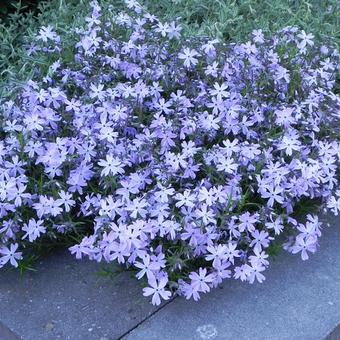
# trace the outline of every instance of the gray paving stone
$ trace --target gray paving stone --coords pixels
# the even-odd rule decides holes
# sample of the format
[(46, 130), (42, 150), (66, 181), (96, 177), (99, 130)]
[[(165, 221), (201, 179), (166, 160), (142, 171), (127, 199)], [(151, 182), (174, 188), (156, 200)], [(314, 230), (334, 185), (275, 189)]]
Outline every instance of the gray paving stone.
[(0, 322), (0, 339), (3, 340), (19, 340), (19, 337), (15, 334), (7, 327)]
[(340, 322), (339, 325), (329, 333), (325, 339), (326, 340), (339, 340), (340, 338)]
[[(156, 309), (142, 296), (142, 288), (136, 279), (131, 276), (129, 272), (121, 273), (114, 278), (100, 277), (96, 273), (102, 268), (99, 264), (88, 261), (78, 261), (65, 251), (46, 258), (37, 266), (38, 272), (30, 272), (21, 277), (18, 272), (0, 272), (0, 321), (25, 340), (36, 340), (67, 339), (78, 340), (95, 339), (101, 340), (116, 339), (133, 327)], [(0, 330), (0, 340), (6, 339), (4, 333)]]
[(202, 298), (199, 302), (188, 301), (178, 298), (157, 313), (127, 335), (124, 340), (159, 340), (176, 339), (195, 340), (199, 339), (220, 340), (236, 339), (249, 340), (314, 340), (324, 339), (340, 321), (340, 219), (332, 219), (332, 228), (324, 229), (324, 234), (320, 242), (321, 246), (317, 253), (308, 261), (302, 262), (299, 257), (284, 253), (278, 257), (267, 272), (267, 280), (262, 284), (247, 285), (234, 280), (226, 281), (222, 289), (217, 289)]

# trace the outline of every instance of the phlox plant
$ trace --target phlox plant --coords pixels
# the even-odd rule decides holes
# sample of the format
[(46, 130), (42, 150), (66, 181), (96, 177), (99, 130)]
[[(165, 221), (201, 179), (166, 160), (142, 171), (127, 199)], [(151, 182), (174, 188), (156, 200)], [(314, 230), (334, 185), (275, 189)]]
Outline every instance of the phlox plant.
[[(86, 26), (75, 29), (76, 42), (72, 51), (63, 49), (63, 41), (51, 25), (42, 27), (27, 51), (33, 59), (37, 53), (47, 53), (51, 64), (37, 67), (33, 77), (16, 94), (15, 99), (2, 102), (0, 156), (0, 267), (7, 265), (18, 266), (35, 244), (77, 232), (79, 223), (87, 223), (88, 227), (70, 249), (77, 259), (85, 257), (100, 262), (117, 262), (135, 269), (137, 279), (145, 280), (144, 295), (152, 297), (152, 303), (156, 305), (176, 294), (196, 300), (226, 279), (237, 279), (251, 283), (264, 280), (271, 247), (280, 246), (305, 260), (316, 251), (323, 226), (319, 214), (332, 213), (337, 215), (340, 209), (339, 165), (340, 157), (340, 125), (339, 96), (335, 90), (340, 55), (336, 49), (316, 43), (312, 35), (293, 27), (288, 27), (267, 38), (260, 30), (254, 31), (248, 42), (229, 44), (202, 38), (182, 39), (179, 22), (162, 23), (133, 0), (126, 0), (126, 11), (117, 14), (109, 6), (104, 12), (96, 1), (91, 2), (92, 12), (86, 19)], [(317, 210), (301, 214), (301, 207), (317, 206)]]

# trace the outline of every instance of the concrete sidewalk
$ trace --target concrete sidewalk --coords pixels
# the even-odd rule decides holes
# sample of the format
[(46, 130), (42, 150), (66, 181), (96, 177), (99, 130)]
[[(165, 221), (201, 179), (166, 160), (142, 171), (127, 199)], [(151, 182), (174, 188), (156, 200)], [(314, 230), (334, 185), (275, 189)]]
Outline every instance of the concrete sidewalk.
[(19, 340), (20, 338), (7, 327), (0, 322), (0, 339), (3, 340)]
[[(197, 302), (176, 298), (171, 302), (158, 308), (151, 306), (148, 300), (143, 298), (140, 283), (126, 271), (113, 277), (100, 278), (96, 273), (101, 269), (101, 265), (87, 261), (77, 261), (66, 252), (60, 252), (43, 260), (38, 267), (38, 271), (25, 274), (23, 278), (16, 272), (0, 272), (0, 321), (25, 340), (48, 339), (63, 339), (81, 340), (85, 339), (105, 340), (122, 338), (126, 340), (218, 339), (305, 340), (322, 339), (334, 329), (340, 321), (340, 219), (332, 219), (332, 228), (324, 228), (319, 251), (308, 260), (304, 262), (297, 256), (290, 255), (285, 252), (271, 262), (271, 266), (266, 273), (267, 280), (262, 284), (251, 285), (232, 280), (226, 281), (222, 288), (214, 290)], [(4, 331), (0, 326), (0, 340), (6, 339)]]
[(204, 297), (198, 302), (188, 301), (177, 299), (131, 332), (126, 336), (125, 340), (137, 340), (141, 339), (158, 340), (161, 334), (162, 340), (179, 339), (191, 340), (204, 339), (225, 340), (229, 339), (256, 340), (317, 340), (325, 338), (340, 322), (340, 219), (333, 219), (331, 228), (324, 229), (319, 250), (310, 260), (304, 262), (298, 257), (283, 252), (272, 264), (266, 275), (266, 281), (261, 284), (250, 285), (231, 280), (225, 282), (222, 289), (217, 289)]
[(113, 277), (104, 277), (97, 275), (103, 266), (94, 262), (84, 260), (78, 261), (65, 250), (46, 258), (37, 266), (38, 272), (26, 272), (22, 278), (18, 272), (0, 272), (0, 322), (7, 326), (25, 340), (36, 340), (65, 339), (76, 340), (97, 339), (105, 340), (118, 338), (156, 310), (142, 295), (142, 285), (128, 272), (122, 272)]

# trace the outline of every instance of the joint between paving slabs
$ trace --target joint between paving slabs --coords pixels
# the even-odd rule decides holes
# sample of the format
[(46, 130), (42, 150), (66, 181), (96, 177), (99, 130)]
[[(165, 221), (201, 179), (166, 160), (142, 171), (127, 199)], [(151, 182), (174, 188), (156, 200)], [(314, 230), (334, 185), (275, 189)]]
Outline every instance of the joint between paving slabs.
[(134, 330), (155, 315), (164, 308), (171, 303), (178, 297), (176, 296), (165, 302), (158, 308), (143, 319), (130, 329), (123, 334), (116, 339), (118, 340), (122, 340), (127, 336)]
[(339, 340), (340, 338), (340, 323), (335, 327), (334, 327), (330, 333), (328, 333), (324, 340)]
[(20, 340), (21, 338), (8, 327), (1, 322), (0, 323), (0, 339), (3, 340)]

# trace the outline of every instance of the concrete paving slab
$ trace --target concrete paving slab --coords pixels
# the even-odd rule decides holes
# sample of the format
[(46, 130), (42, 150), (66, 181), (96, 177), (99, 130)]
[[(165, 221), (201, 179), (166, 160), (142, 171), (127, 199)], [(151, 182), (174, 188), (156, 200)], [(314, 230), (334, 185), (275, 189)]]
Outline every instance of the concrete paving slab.
[(317, 340), (324, 339), (337, 325), (340, 321), (340, 218), (331, 220), (332, 227), (325, 229), (320, 242), (321, 246), (316, 254), (308, 261), (303, 262), (298, 256), (290, 255), (284, 252), (273, 262), (266, 275), (267, 279), (264, 283), (251, 285), (241, 283), (234, 280), (226, 281), (222, 289), (217, 289), (202, 298), (199, 302), (189, 301), (179, 298), (175, 300), (124, 337), (125, 340), (171, 340), (176, 339), (195, 340), (199, 339), (220, 340), (237, 339), (248, 340)]
[(20, 338), (7, 327), (0, 322), (0, 339), (3, 340), (19, 340)]
[[(0, 272), (0, 321), (25, 340), (36, 340), (67, 339), (78, 340), (96, 339), (100, 340), (117, 339), (153, 312), (155, 308), (142, 295), (142, 288), (136, 279), (128, 272), (122, 273), (113, 278), (107, 277), (99, 277), (96, 273), (103, 267), (99, 264), (87, 260), (76, 261), (66, 250), (45, 258), (37, 267), (38, 271), (25, 273), (22, 278), (18, 272)], [(6, 339), (4, 331), (0, 330), (0, 340)]]
[(339, 325), (329, 333), (325, 339), (326, 340), (339, 340), (340, 338), (340, 322)]

